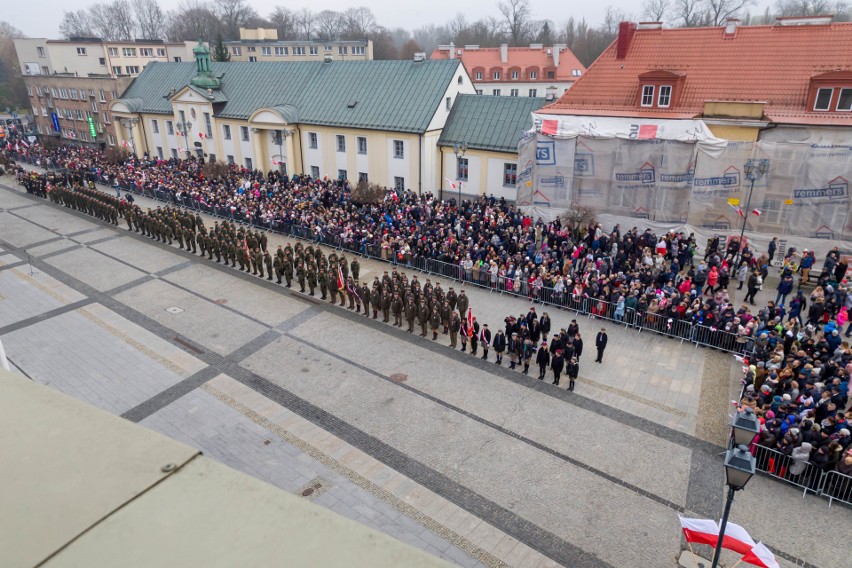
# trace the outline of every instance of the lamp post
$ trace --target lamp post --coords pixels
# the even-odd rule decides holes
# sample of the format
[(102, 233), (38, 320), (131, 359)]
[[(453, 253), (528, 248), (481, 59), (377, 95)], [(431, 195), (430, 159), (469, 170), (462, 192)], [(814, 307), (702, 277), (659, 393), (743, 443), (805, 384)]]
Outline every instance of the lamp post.
[(283, 159), (283, 146), (284, 140), (292, 135), (292, 131), (286, 129), (282, 129), (277, 131), (273, 138), (274, 143), (276, 143), (279, 147), (279, 160), (278, 164), (280, 172), (286, 175), (286, 165)]
[(175, 127), (178, 132), (184, 137), (186, 143), (185, 150), (187, 154), (188, 159), (191, 155), (189, 144), (189, 137), (193, 126), (191, 122), (184, 120), (175, 122)]
[(134, 118), (119, 118), (119, 121), (123, 128), (129, 131), (131, 139), (131, 144), (133, 152), (134, 157), (137, 157), (136, 151), (133, 129), (139, 122), (138, 118), (132, 117)]
[(464, 156), (468, 148), (468, 144), (465, 140), (460, 143), (453, 143), (453, 150), (456, 157), (456, 168), (458, 191), (458, 201), (457, 206), (461, 208), (461, 188), (462, 186), (459, 163)]
[(749, 451), (748, 446), (759, 430), (759, 424), (750, 407), (736, 415), (732, 422), (732, 440), (734, 447), (726, 451), (724, 465), (726, 472), (726, 482), (728, 486), (728, 492), (713, 559), (712, 568), (717, 568), (720, 558), (721, 550), (729, 515), (735, 492), (743, 489), (756, 471), (756, 461)]
[(759, 179), (768, 172), (771, 162), (767, 159), (749, 159), (744, 165), (744, 172), (745, 176), (750, 182), (749, 191), (745, 210), (743, 213), (743, 219), (741, 232), (738, 244), (738, 253), (734, 266), (739, 266), (741, 257), (744, 234), (748, 217), (751, 211), (750, 204), (755, 183)]

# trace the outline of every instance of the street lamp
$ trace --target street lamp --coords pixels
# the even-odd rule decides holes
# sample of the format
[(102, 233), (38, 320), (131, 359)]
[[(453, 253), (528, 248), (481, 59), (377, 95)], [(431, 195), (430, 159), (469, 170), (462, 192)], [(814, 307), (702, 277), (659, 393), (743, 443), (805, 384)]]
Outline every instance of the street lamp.
[(453, 143), (453, 150), (456, 157), (456, 168), (458, 192), (459, 193), (457, 207), (461, 208), (461, 188), (462, 186), (459, 163), (464, 156), (468, 148), (468, 144), (465, 140), (460, 143)]
[(192, 123), (186, 120), (176, 121), (175, 126), (176, 130), (185, 138), (186, 145), (185, 150), (187, 154), (188, 159), (191, 155), (189, 142), (190, 140), (190, 134), (193, 127)]
[(749, 159), (744, 165), (744, 172), (745, 176), (750, 182), (750, 187), (745, 210), (743, 213), (743, 219), (741, 232), (738, 244), (738, 252), (736, 261), (734, 266), (739, 266), (743, 245), (744, 232), (746, 227), (747, 219), (751, 211), (750, 204), (755, 183), (758, 179), (767, 174), (770, 166), (770, 161), (767, 159)]
[(134, 138), (133, 129), (139, 122), (139, 119), (134, 117), (130, 118), (126, 118), (120, 117), (119, 121), (123, 128), (129, 131), (131, 139), (131, 145), (133, 152), (134, 157), (137, 157)]

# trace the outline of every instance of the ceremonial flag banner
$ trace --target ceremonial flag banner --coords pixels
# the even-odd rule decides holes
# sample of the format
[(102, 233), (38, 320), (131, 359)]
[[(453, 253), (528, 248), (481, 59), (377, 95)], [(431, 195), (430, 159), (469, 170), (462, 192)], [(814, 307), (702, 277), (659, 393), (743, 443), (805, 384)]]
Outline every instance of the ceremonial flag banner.
[(731, 207), (742, 217), (744, 217), (744, 214), (742, 208), (737, 205), (730, 204)]
[(707, 519), (699, 519), (679, 517), (683, 532), (687, 542), (715, 546), (718, 539), (718, 526), (714, 521)]
[(742, 526), (729, 522), (726, 526), (725, 532), (722, 544), (723, 548), (735, 551), (741, 554), (747, 554), (755, 545), (755, 543), (746, 530)]
[(457, 187), (456, 183), (448, 178), (445, 178), (445, 179), (448, 183), (452, 189), (457, 189)]
[(472, 337), (474, 331), (472, 310), (469, 306), (467, 314), (467, 331), (468, 337)]
[(761, 211), (757, 209), (754, 209), (751, 211), (753, 215), (759, 216), (761, 215)]
[(338, 270), (338, 274), (337, 279), (338, 289), (340, 290), (344, 290), (345, 288), (345, 280), (343, 276), (342, 269), (339, 265)]
[(746, 563), (765, 568), (780, 568), (780, 567), (773, 554), (763, 543), (757, 543), (748, 553), (744, 555), (741, 561)]

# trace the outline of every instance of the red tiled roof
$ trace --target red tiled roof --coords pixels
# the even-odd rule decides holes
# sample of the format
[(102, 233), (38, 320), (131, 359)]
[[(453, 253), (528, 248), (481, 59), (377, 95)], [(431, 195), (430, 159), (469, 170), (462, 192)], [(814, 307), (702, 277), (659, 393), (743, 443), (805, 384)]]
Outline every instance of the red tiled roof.
[[(705, 101), (765, 101), (764, 116), (773, 122), (812, 125), (852, 125), (852, 113), (816, 112), (806, 109), (811, 78), (832, 71), (852, 72), (852, 23), (835, 23), (826, 25), (778, 26), (739, 26), (732, 37), (726, 35), (723, 27), (705, 28), (636, 29), (623, 59), (616, 59), (617, 38), (590, 67), (586, 74), (555, 103), (541, 109), (541, 113), (610, 116), (643, 116), (661, 118), (691, 118), (702, 116)], [(683, 76), (679, 97), (670, 109), (639, 107), (640, 76), (651, 71), (671, 72)]]
[[(520, 68), (520, 76), (519, 81), (530, 82), (575, 81), (580, 78), (573, 75), (573, 70), (580, 70), (583, 75), (586, 69), (569, 48), (562, 48), (559, 53), (559, 65), (553, 79), (546, 79), (545, 68), (553, 67), (552, 47), (535, 48), (525, 47), (508, 47), (507, 63), (502, 63), (501, 58), (500, 48), (487, 48), (467, 49), (457, 45), (454, 50), (463, 52), (459, 58), (472, 78), (474, 69), (480, 68), (484, 70), (483, 80), (474, 82), (483, 82), (492, 81), (491, 72), (495, 67), (501, 70), (501, 83), (509, 80), (509, 70)], [(448, 59), (450, 54), (447, 50), (435, 49), (429, 59)], [(530, 67), (538, 71), (538, 78), (534, 80), (529, 80), (527, 71)]]

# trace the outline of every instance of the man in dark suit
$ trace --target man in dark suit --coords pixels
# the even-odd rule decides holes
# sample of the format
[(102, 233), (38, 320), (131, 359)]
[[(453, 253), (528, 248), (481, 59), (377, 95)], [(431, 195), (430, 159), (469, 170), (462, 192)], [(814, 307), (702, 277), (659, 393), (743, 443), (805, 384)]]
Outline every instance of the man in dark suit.
[(597, 351), (597, 357), (595, 362), (602, 363), (602, 359), (607, 343), (607, 337), (605, 328), (601, 328), (601, 331), (596, 335), (595, 344)]

